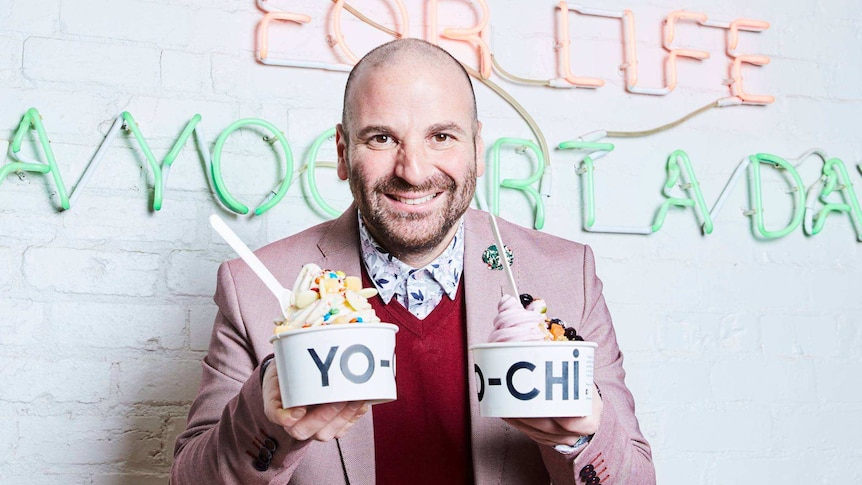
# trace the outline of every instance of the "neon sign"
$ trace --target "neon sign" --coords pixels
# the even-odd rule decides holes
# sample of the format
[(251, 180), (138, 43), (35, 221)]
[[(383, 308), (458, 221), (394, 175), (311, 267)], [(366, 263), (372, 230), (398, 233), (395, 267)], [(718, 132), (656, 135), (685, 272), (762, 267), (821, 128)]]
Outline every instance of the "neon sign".
[[(730, 21), (712, 19), (703, 13), (680, 10), (671, 12), (664, 18), (662, 33), (662, 46), (667, 53), (663, 63), (664, 83), (661, 87), (643, 87), (638, 84), (639, 65), (635, 27), (635, 13), (631, 10), (612, 10), (571, 5), (561, 0), (555, 7), (557, 13), (556, 40), (558, 76), (547, 80), (526, 80), (511, 75), (496, 63), (489, 45), (491, 11), (485, 0), (474, 0), (470, 3), (479, 8), (479, 19), (473, 26), (439, 28), (438, 0), (428, 0), (427, 15), (428, 30), (424, 39), (438, 45), (441, 38), (468, 43), (478, 51), (478, 74), (481, 79), (489, 79), (495, 67), (500, 76), (514, 82), (560, 88), (601, 88), (606, 82), (598, 77), (580, 76), (573, 73), (570, 48), (572, 40), (569, 34), (572, 13), (618, 20), (619, 24), (608, 31), (620, 36), (623, 47), (623, 62), (619, 69), (624, 73), (626, 91), (637, 94), (667, 95), (678, 86), (677, 63), (683, 59), (702, 60), (710, 57), (709, 51), (680, 48), (675, 45), (678, 23), (694, 23), (700, 27), (726, 30), (724, 52), (729, 59), (727, 84), (731, 95), (745, 104), (763, 105), (773, 103), (774, 96), (748, 93), (743, 89), (742, 64), (762, 66), (771, 62), (767, 56), (739, 52), (739, 31), (760, 32), (769, 29), (769, 23), (761, 20), (741, 18)], [(393, 0), (398, 10), (397, 29), (389, 29), (365, 17), (341, 0), (334, 0), (329, 15), (330, 46), (337, 49), (345, 63), (331, 63), (272, 58), (269, 54), (269, 35), (273, 22), (307, 24), (313, 19), (306, 14), (283, 11), (270, 6), (268, 0), (257, 0), (257, 5), (264, 14), (257, 26), (256, 55), (259, 62), (269, 65), (342, 71), (349, 71), (359, 59), (350, 48), (341, 28), (341, 12), (346, 9), (371, 26), (398, 38), (408, 37), (409, 13), (402, 0)]]
[[(712, 234), (717, 213), (743, 173), (748, 172), (753, 207), (743, 213), (752, 219), (752, 231), (764, 238), (782, 238), (802, 225), (806, 234), (815, 235), (822, 231), (829, 214), (847, 214), (862, 242), (862, 212), (844, 162), (815, 149), (801, 158), (818, 155), (823, 163), (819, 180), (807, 191), (794, 165), (776, 155), (756, 154), (743, 159), (712, 208), (708, 209), (687, 153), (674, 150), (665, 163), (666, 181), (662, 188), (662, 202), (651, 225), (640, 227), (596, 225), (595, 182), (595, 161), (614, 150), (614, 146), (602, 138), (645, 136), (671, 128), (709, 109), (746, 104), (770, 104), (774, 97), (747, 93), (742, 87), (742, 64), (761, 66), (770, 62), (766, 56), (739, 53), (739, 31), (759, 32), (769, 28), (768, 22), (742, 18), (730, 22), (716, 21), (699, 12), (673, 11), (665, 18), (661, 44), (667, 52), (664, 62), (664, 85), (650, 88), (638, 85), (638, 61), (633, 11), (616, 11), (568, 5), (564, 0), (557, 4), (558, 77), (546, 80), (529, 80), (509, 74), (496, 62), (488, 43), (491, 13), (485, 0), (473, 0), (482, 12), (474, 26), (438, 28), (437, 0), (430, 0), (428, 40), (436, 44), (442, 38), (469, 43), (478, 52), (478, 71), (465, 66), (470, 74), (508, 102), (530, 126), (538, 141), (503, 137), (492, 144), (488, 154), (490, 202), (487, 209), (497, 215), (500, 211), (499, 188), (523, 191), (534, 206), (534, 226), (540, 230), (544, 225), (544, 198), (550, 195), (551, 168), (546, 139), (531, 116), (508, 93), (488, 79), (493, 72), (513, 82), (560, 88), (599, 88), (605, 84), (601, 78), (574, 75), (571, 63), (569, 28), (571, 13), (617, 19), (622, 25), (623, 63), (620, 68), (624, 75), (627, 92), (659, 96), (669, 94), (678, 84), (676, 65), (681, 59), (702, 60), (710, 56), (708, 51), (677, 48), (677, 24), (685, 22), (726, 31), (725, 53), (731, 60), (729, 67), (731, 96), (718, 100), (678, 120), (654, 129), (638, 132), (597, 131), (558, 145), (559, 150), (588, 151), (576, 164), (584, 195), (583, 226), (586, 231), (637, 234), (650, 234), (660, 230), (671, 210), (678, 208), (694, 210), (703, 234)], [(214, 196), (225, 208), (239, 214), (248, 214), (251, 209), (230, 194), (221, 172), (223, 145), (232, 133), (243, 126), (256, 126), (270, 132), (264, 139), (280, 148), (285, 176), (252, 212), (259, 216), (283, 200), (295, 178), (303, 172), (313, 202), (311, 207), (333, 218), (340, 212), (328, 204), (317, 188), (315, 173), (318, 167), (332, 168), (335, 164), (316, 161), (320, 147), (332, 138), (334, 129), (328, 129), (314, 140), (303, 167), (295, 171), (291, 147), (279, 128), (264, 120), (250, 118), (236, 121), (222, 131), (210, 153), (200, 127), (201, 115), (194, 115), (165, 157), (159, 163), (132, 115), (125, 111), (116, 120), (69, 195), (38, 110), (30, 109), (23, 117), (13, 137), (8, 156), (15, 161), (0, 167), (0, 185), (10, 173), (28, 172), (50, 174), (57, 191), (61, 211), (72, 208), (112, 142), (121, 131), (133, 135), (153, 175), (153, 211), (162, 207), (169, 170), (190, 137), (194, 134)], [(341, 30), (341, 14), (344, 9), (372, 26), (396, 37), (408, 36), (409, 14), (401, 0), (396, 0), (400, 23), (396, 31), (378, 24), (340, 0), (334, 0), (330, 18), (331, 43), (349, 63), (329, 63), (270, 58), (269, 53), (269, 33), (274, 22), (289, 22), (301, 25), (312, 21), (308, 15), (276, 10), (263, 0), (256, 3), (265, 14), (258, 25), (256, 57), (262, 64), (343, 71), (348, 71), (357, 60)], [(762, 167), (781, 168), (791, 176), (795, 203), (790, 224), (776, 231), (765, 228), (760, 177)], [(511, 146), (531, 164), (534, 158), (538, 164), (527, 179), (501, 178), (501, 150)], [(27, 159), (20, 153), (23, 141), (30, 129), (35, 130), (44, 162)]]
[[(584, 193), (583, 230), (594, 232), (628, 234), (651, 234), (660, 230), (671, 207), (694, 209), (704, 235), (713, 233), (715, 220), (730, 193), (737, 184), (744, 172), (749, 171), (749, 190), (752, 195), (752, 208), (743, 211), (743, 215), (751, 217), (753, 232), (765, 239), (782, 238), (802, 226), (806, 235), (815, 235), (821, 232), (829, 215), (834, 213), (848, 215), (853, 226), (858, 241), (862, 241), (862, 211), (844, 162), (840, 159), (827, 157), (822, 150), (811, 150), (799, 158), (799, 164), (794, 165), (784, 158), (772, 154), (760, 153), (748, 156), (741, 161), (712, 208), (708, 210), (700, 186), (687, 154), (681, 150), (674, 151), (668, 158), (666, 164), (666, 180), (662, 188), (662, 195), (665, 200), (659, 208), (652, 224), (647, 226), (596, 225), (595, 183), (595, 161), (614, 150), (614, 144), (597, 142), (604, 136), (603, 131), (559, 144), (560, 150), (579, 150), (590, 152), (581, 159), (576, 172), (580, 176)], [(764, 166), (781, 170), (789, 175), (793, 182), (788, 191), (794, 198), (791, 222), (783, 228), (775, 230), (766, 229), (763, 216), (764, 210), (762, 195), (761, 171)], [(807, 191), (797, 168), (803, 161), (815, 155), (823, 161), (820, 178)], [(680, 189), (681, 195), (674, 195), (674, 189)], [(823, 206), (817, 211), (818, 199)], [(833, 200), (836, 195), (840, 197), (840, 201)]]
[[(862, 211), (846, 166), (840, 159), (827, 157), (822, 150), (813, 150), (800, 157), (797, 165), (772, 154), (754, 154), (742, 160), (712, 208), (708, 209), (691, 162), (683, 150), (675, 150), (665, 163), (666, 181), (662, 189), (663, 201), (652, 224), (642, 227), (598, 225), (595, 198), (595, 162), (613, 151), (614, 144), (601, 141), (609, 133), (597, 131), (576, 139), (559, 143), (559, 150), (586, 152), (578, 161), (577, 172), (581, 179), (584, 198), (582, 225), (585, 231), (647, 235), (659, 231), (671, 209), (678, 208), (695, 210), (704, 235), (713, 233), (714, 222), (728, 195), (747, 170), (753, 206), (742, 214), (752, 218), (752, 230), (762, 238), (781, 238), (801, 227), (807, 235), (817, 235), (823, 230), (829, 215), (848, 215), (858, 238), (862, 242)], [(315, 179), (317, 167), (333, 168), (335, 164), (316, 161), (320, 147), (332, 138), (335, 128), (328, 129), (316, 138), (301, 169), (295, 170), (290, 144), (277, 127), (264, 120), (250, 118), (235, 121), (220, 133), (212, 151), (207, 150), (201, 131), (201, 115), (194, 115), (164, 158), (159, 163), (132, 115), (126, 111), (118, 116), (69, 196), (41, 115), (33, 107), (24, 114), (9, 146), (9, 157), (16, 161), (0, 166), (0, 188), (7, 175), (19, 172), (29, 172), (50, 175), (57, 190), (60, 211), (71, 209), (110, 146), (110, 142), (122, 132), (132, 135), (143, 153), (153, 176), (153, 211), (162, 208), (170, 168), (191, 136), (197, 136), (197, 146), (206, 166), (207, 178), (218, 201), (228, 210), (247, 215), (251, 209), (231, 195), (222, 176), (221, 159), (225, 140), (241, 126), (258, 126), (273, 134), (267, 141), (278, 144), (283, 153), (283, 170), (286, 175), (252, 212), (260, 216), (283, 199), (298, 174), (303, 172), (311, 195), (310, 207), (334, 218), (341, 213), (331, 206), (319, 192)], [(523, 191), (534, 204), (534, 226), (540, 230), (544, 224), (544, 200), (536, 186), (544, 176), (544, 166), (540, 162), (528, 177), (523, 179), (501, 179), (501, 152), (506, 147), (515, 147), (515, 153), (541, 161), (541, 149), (531, 140), (504, 137), (495, 141), (489, 150), (488, 173), (490, 180), (490, 195), (487, 210), (496, 214), (500, 213), (499, 188)], [(784, 170), (793, 181), (789, 191), (795, 199), (791, 222), (782, 229), (767, 229), (763, 217), (761, 173), (764, 167)], [(797, 168), (804, 161), (815, 156), (823, 162), (820, 177), (807, 191)], [(44, 162), (26, 157), (21, 152), (24, 139), (31, 130), (35, 130)]]

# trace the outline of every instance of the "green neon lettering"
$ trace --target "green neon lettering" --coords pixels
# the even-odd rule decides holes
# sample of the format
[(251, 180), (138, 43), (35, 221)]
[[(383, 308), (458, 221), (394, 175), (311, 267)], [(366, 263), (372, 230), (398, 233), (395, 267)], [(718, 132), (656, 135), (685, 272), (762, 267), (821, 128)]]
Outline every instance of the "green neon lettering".
[(311, 147), (306, 163), (306, 170), (305, 175), (307, 186), (312, 197), (320, 210), (332, 218), (338, 217), (341, 213), (328, 204), (323, 198), (319, 192), (316, 181), (315, 174), (315, 169), (319, 166), (316, 162), (317, 155), (322, 144), (335, 135), (335, 129), (334, 127), (327, 130), (317, 137)]
[[(751, 164), (751, 190), (753, 201), (753, 220), (754, 229), (767, 239), (781, 238), (793, 231), (802, 223), (805, 207), (804, 200), (805, 188), (799, 173), (792, 165), (782, 158), (773, 155), (760, 153), (749, 157)], [(795, 184), (794, 193), (794, 201), (795, 205), (792, 219), (789, 225), (778, 231), (766, 230), (763, 219), (763, 212), (762, 191), (760, 167), (764, 162), (778, 168), (786, 170), (791, 176)]]
[[(667, 200), (661, 205), (651, 228), (652, 232), (657, 232), (662, 226), (667, 213), (670, 206), (685, 207), (695, 207), (701, 221), (703, 234), (710, 234), (713, 230), (713, 223), (705, 202), (695, 174), (691, 166), (689, 158), (683, 150), (676, 150), (668, 157), (666, 166), (667, 174), (666, 182), (663, 187), (662, 194)], [(685, 198), (671, 197), (670, 190), (679, 183), (689, 197)], [(680, 165), (685, 172), (685, 179), (680, 183), (682, 176)], [(690, 197), (693, 192), (694, 198)]]
[(197, 114), (188, 122), (185, 128), (168, 153), (163, 160), (161, 164), (158, 163), (150, 147), (133, 117), (129, 112), (123, 112), (122, 116), (125, 126), (131, 131), (142, 151), (152, 172), (154, 185), (153, 205), (152, 207), (154, 211), (160, 210), (162, 206), (165, 186), (168, 172), (170, 167), (179, 154), (182, 148), (193, 133), (194, 130), (201, 120), (201, 115)]
[(59, 197), (62, 210), (68, 210), (70, 206), (69, 198), (51, 146), (40, 114), (35, 108), (30, 108), (23, 117), (14, 135), (10, 146), (12, 155), (16, 155), (20, 152), (24, 137), (31, 128), (36, 130), (38, 139), (47, 164), (21, 161), (13, 162), (0, 167), (0, 184), (8, 174), (21, 171), (40, 173), (51, 173)]
[(293, 179), (294, 166), (290, 146), (285, 136), (271, 123), (262, 119), (248, 118), (236, 121), (230, 125), (221, 133), (216, 142), (212, 156), (211, 174), (216, 192), (220, 200), (231, 210), (240, 214), (245, 214), (249, 213), (249, 208), (237, 200), (228, 192), (223, 179), (221, 169), (221, 155), (225, 141), (236, 130), (244, 126), (259, 126), (265, 128), (273, 134), (283, 149), (285, 160), (284, 170), (285, 176), (278, 186), (278, 190), (273, 189), (262, 204), (255, 209), (254, 214), (261, 215), (279, 202), (285, 196)]
[[(532, 185), (539, 181), (544, 171), (545, 161), (540, 148), (531, 140), (505, 137), (497, 140), (492, 147), (491, 152), (492, 157), (489, 169), (489, 174), (491, 178), (491, 200), (489, 208), (495, 215), (499, 215), (499, 188), (504, 187), (522, 191), (529, 195), (535, 203), (535, 214), (534, 227), (538, 230), (542, 229), (544, 225), (545, 210), (543, 202), (539, 193)], [(537, 158), (537, 170), (526, 179), (508, 179), (500, 180), (499, 154), (501, 147), (511, 145), (529, 148)]]
[[(814, 217), (815, 222), (810, 235), (815, 235), (822, 231), (828, 216), (831, 212), (845, 213), (849, 216), (857, 234), (857, 240), (862, 241), (862, 212), (846, 167), (840, 159), (833, 158), (825, 162), (822, 171), (825, 183), (818, 198), (825, 204), (822, 208)], [(843, 203), (828, 202), (827, 197), (837, 191), (842, 196)]]
[[(585, 230), (589, 230), (594, 226), (596, 217), (595, 209), (594, 174), (594, 160), (588, 155), (582, 160), (582, 167), (576, 172), (581, 175), (583, 195), (582, 207), (583, 227)], [(562, 142), (558, 146), (559, 149), (567, 149), (588, 150), (592, 153), (601, 152), (610, 152), (614, 150), (614, 145), (610, 143), (587, 142), (575, 141)]]

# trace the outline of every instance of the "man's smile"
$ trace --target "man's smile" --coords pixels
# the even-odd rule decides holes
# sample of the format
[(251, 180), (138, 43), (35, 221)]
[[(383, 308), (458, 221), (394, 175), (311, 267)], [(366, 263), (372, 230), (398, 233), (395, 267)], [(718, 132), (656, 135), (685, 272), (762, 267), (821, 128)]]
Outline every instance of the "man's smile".
[(401, 203), (408, 205), (418, 205), (423, 204), (432, 200), (443, 192), (437, 192), (423, 196), (419, 197), (400, 196), (393, 194), (387, 194), (387, 196)]

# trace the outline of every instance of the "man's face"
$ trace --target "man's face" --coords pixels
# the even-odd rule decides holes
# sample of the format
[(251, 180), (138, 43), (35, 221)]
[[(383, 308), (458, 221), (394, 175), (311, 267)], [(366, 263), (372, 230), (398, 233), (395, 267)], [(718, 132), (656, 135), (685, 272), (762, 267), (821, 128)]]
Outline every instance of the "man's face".
[(339, 127), (337, 134), (339, 178), (348, 180), (355, 200), (372, 235), (392, 253), (414, 255), (441, 251), (457, 229), (455, 225), (469, 205), (475, 189), (476, 179), (484, 170), (482, 155), (484, 149), (479, 133), (480, 126), (473, 127), (472, 99), (462, 75), (453, 69), (429, 69), (424, 65), (405, 62), (362, 72), (352, 87), (349, 126)]

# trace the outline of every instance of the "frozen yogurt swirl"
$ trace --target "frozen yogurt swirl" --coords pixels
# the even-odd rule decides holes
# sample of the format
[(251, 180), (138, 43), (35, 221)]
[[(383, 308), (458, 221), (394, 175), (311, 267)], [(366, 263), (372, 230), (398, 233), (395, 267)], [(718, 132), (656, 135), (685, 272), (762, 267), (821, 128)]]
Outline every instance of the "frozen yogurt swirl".
[(545, 339), (545, 317), (542, 313), (525, 309), (518, 298), (508, 295), (504, 295), (498, 304), (498, 313), (493, 320), (494, 328), (489, 337), (489, 342), (541, 341)]

